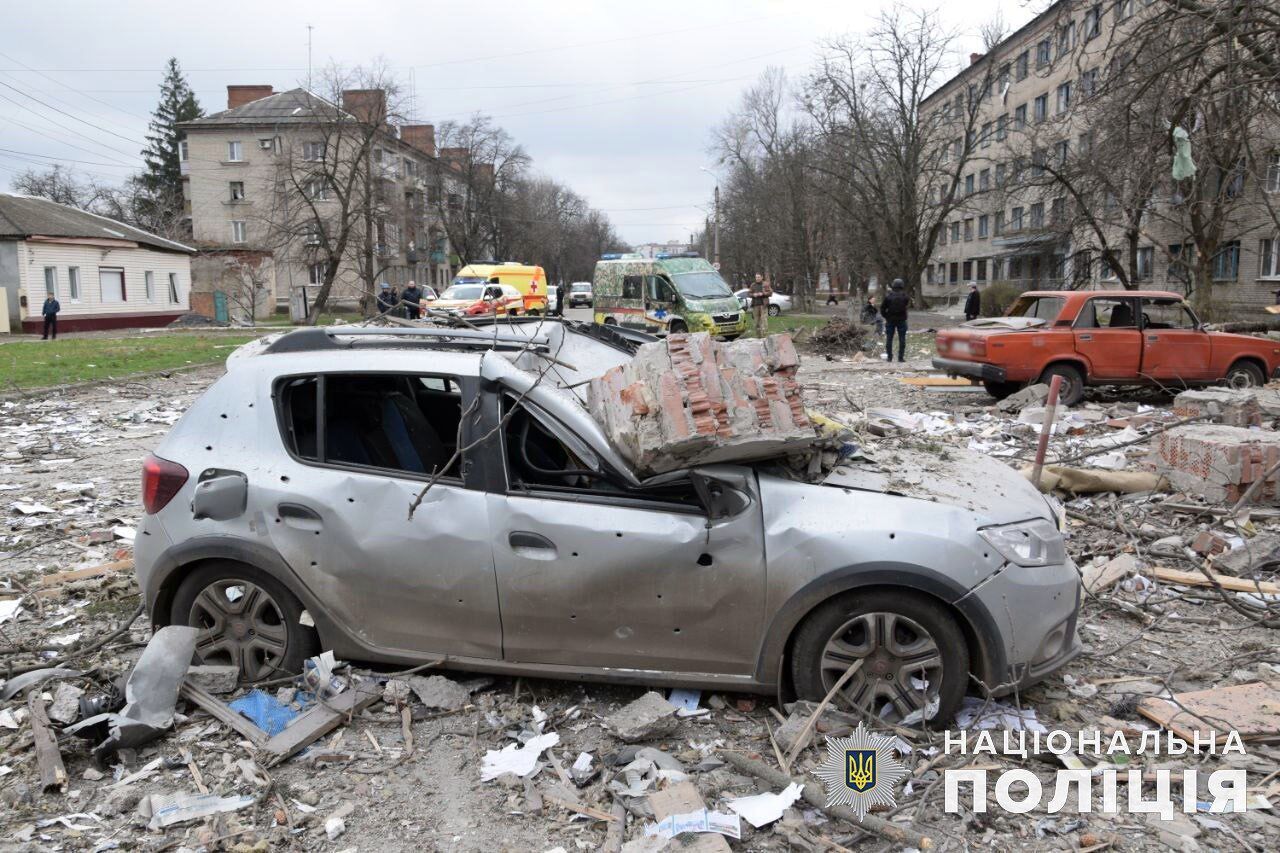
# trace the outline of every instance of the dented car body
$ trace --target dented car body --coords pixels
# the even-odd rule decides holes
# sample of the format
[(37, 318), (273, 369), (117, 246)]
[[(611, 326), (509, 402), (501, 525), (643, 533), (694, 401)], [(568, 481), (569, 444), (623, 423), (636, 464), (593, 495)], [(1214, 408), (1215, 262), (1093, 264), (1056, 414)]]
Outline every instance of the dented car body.
[(203, 629), (196, 650), (205, 660), (236, 663), (250, 682), (288, 671), (322, 647), (346, 658), (404, 664), (440, 659), (450, 668), (486, 672), (821, 695), (849, 668), (844, 699), (895, 720), (949, 715), (967, 690), (1005, 692), (1045, 676), (1077, 655), (1078, 574), (1064, 550), (1055, 509), (1015, 471), (979, 457), (954, 453), (946, 460), (895, 457), (886, 470), (848, 461), (815, 482), (801, 482), (764, 462), (713, 465), (640, 479), (610, 444), (585, 407), (584, 381), (630, 359), (634, 342), (599, 327), (544, 320), (501, 325), (501, 332), (379, 334), (376, 330), (311, 329), (247, 345), (156, 449), (143, 480), (147, 512), (135, 543), (138, 576), (153, 624), (186, 623)]

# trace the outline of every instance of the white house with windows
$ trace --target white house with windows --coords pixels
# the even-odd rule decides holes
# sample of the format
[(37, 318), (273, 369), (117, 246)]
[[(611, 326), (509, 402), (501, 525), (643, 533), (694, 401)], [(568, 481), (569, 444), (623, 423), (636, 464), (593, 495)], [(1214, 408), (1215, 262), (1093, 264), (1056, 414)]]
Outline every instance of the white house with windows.
[(1, 331), (40, 332), (42, 321), (41, 307), (47, 294), (54, 294), (60, 303), (59, 328), (66, 331), (163, 326), (188, 311), (193, 248), (88, 212), (37, 197), (0, 193), (0, 298), (9, 322)]

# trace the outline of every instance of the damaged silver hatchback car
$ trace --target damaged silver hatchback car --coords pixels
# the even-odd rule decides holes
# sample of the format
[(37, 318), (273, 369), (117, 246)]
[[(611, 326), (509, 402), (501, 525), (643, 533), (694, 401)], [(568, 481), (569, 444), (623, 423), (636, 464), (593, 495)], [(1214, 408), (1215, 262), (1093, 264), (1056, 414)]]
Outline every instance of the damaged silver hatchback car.
[(767, 462), (715, 465), (641, 480), (610, 445), (584, 405), (584, 382), (633, 357), (635, 334), (545, 318), (486, 330), (331, 328), (294, 331), (244, 346), (229, 359), (227, 373), (195, 403), (144, 464), (145, 517), (136, 540), (136, 568), (153, 623), (198, 626), (198, 657), (237, 666), (248, 683), (295, 671), (322, 648), (351, 659), (404, 665), (441, 658), (450, 668), (484, 672), (823, 696), (852, 669), (841, 691), (845, 702), (892, 720), (948, 719), (967, 691), (1001, 694), (1044, 677), (1079, 653), (1075, 629), (1080, 583), (1050, 504), (1011, 468), (958, 450), (922, 461), (895, 451), (883, 467), (841, 464), (818, 483), (801, 481)]

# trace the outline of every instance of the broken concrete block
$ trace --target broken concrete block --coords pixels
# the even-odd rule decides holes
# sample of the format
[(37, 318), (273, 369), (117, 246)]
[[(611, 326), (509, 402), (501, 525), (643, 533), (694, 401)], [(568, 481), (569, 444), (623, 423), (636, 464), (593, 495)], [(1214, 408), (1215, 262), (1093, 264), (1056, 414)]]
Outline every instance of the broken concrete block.
[(774, 731), (775, 738), (783, 752), (790, 753), (794, 748), (796, 743), (803, 737), (803, 748), (807, 748), (812, 741), (816, 733), (816, 726), (805, 731), (812, 713), (809, 709), (800, 710), (797, 704), (797, 708), (793, 710), (782, 725)]
[(404, 704), (408, 700), (411, 691), (410, 686), (407, 682), (396, 679), (389, 679), (384, 686), (382, 697), (383, 702), (388, 705), (398, 706)]
[(677, 709), (672, 705), (659, 693), (651, 691), (621, 709), (606, 719), (606, 726), (621, 740), (628, 743), (633, 743), (667, 734), (675, 729), (679, 722), (675, 716)]
[[(1156, 435), (1146, 461), (1177, 490), (1204, 498), (1211, 503), (1235, 503), (1252, 484), (1261, 479), (1280, 459), (1280, 433), (1214, 424), (1187, 424)], [(1255, 493), (1254, 501), (1258, 503), (1276, 503), (1280, 498), (1280, 473), (1272, 473)]]
[(73, 723), (79, 718), (80, 712), (79, 700), (85, 691), (67, 682), (60, 682), (53, 695), (53, 701), (48, 707), (46, 713), (50, 720), (66, 725)]
[(212, 694), (217, 695), (227, 694), (235, 691), (238, 685), (239, 675), (239, 667), (230, 665), (193, 665), (187, 670), (186, 680)]
[(706, 333), (669, 335), (665, 340), (642, 345), (630, 363), (616, 367), (590, 382), (588, 408), (612, 445), (645, 476), (703, 464), (768, 458), (806, 450), (818, 435), (802, 404), (800, 388), (794, 378), (799, 362), (793, 343), (787, 334), (719, 343)]
[(1042, 406), (1047, 400), (1050, 387), (1046, 384), (1032, 384), (1010, 395), (997, 403), (996, 408), (1000, 411), (1007, 413), (1016, 413), (1028, 406)]
[(1257, 426), (1261, 424), (1261, 412), (1256, 392), (1223, 388), (1206, 388), (1181, 392), (1174, 398), (1173, 413), (1181, 418), (1198, 417), (1208, 418), (1215, 423), (1238, 427)]
[(1260, 388), (1252, 391), (1258, 403), (1260, 411), (1263, 417), (1269, 419), (1280, 418), (1280, 390), (1269, 388)]
[(1109, 588), (1123, 578), (1137, 571), (1137, 560), (1132, 554), (1121, 554), (1102, 564), (1088, 564), (1082, 570), (1082, 585), (1087, 592), (1096, 594)]
[(1280, 535), (1272, 534), (1262, 534), (1246, 541), (1244, 545), (1216, 556), (1213, 561), (1214, 570), (1239, 576), (1268, 565), (1280, 562)]
[(1197, 553), (1203, 556), (1208, 556), (1221, 553), (1227, 550), (1228, 544), (1225, 539), (1207, 530), (1202, 530), (1192, 542), (1189, 547)]
[(416, 676), (408, 676), (405, 680), (418, 698), (426, 707), (445, 710), (457, 710), (463, 708), (469, 701), (470, 691), (448, 678), (436, 675), (428, 677)]

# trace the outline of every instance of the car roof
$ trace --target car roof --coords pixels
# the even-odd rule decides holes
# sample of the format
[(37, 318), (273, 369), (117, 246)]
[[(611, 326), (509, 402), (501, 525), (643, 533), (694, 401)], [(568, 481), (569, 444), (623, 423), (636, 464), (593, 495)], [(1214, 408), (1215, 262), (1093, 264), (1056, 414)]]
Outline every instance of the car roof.
[(1027, 291), (1021, 294), (1022, 297), (1051, 297), (1073, 299), (1083, 299), (1099, 297), (1106, 298), (1142, 298), (1184, 300), (1184, 295), (1171, 291), (1149, 290), (1075, 290), (1071, 291), (1055, 290), (1047, 291)]

